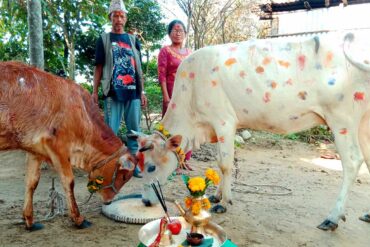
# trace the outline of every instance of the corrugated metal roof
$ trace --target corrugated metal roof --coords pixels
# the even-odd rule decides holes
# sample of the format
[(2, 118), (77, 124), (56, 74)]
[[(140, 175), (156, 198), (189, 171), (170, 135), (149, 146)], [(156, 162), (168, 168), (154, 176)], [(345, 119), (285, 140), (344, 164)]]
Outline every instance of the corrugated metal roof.
[[(325, 5), (325, 0), (273, 0), (268, 3), (260, 5), (260, 8), (263, 12), (268, 13), (280, 12), (287, 11), (291, 11), (307, 9), (324, 8), (328, 7), (328, 6)], [(370, 0), (347, 0), (348, 4), (349, 5), (353, 4), (357, 4), (370, 3)], [(342, 0), (330, 0), (329, 7), (340, 5), (342, 2)]]

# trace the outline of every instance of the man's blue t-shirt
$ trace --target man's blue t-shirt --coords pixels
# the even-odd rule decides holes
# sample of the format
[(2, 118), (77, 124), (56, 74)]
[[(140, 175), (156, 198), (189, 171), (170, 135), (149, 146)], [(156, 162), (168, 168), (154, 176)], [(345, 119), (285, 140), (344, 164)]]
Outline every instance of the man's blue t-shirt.
[[(110, 33), (110, 38), (112, 45), (113, 67), (113, 72), (110, 90), (108, 94), (109, 97), (113, 97), (116, 101), (126, 102), (127, 100), (138, 99), (140, 98), (140, 92), (138, 92), (138, 88), (137, 83), (139, 83), (136, 74), (136, 63), (135, 63), (133, 51), (131, 47), (131, 43), (129, 37), (127, 33), (121, 34)], [(105, 55), (104, 46), (101, 36), (97, 42), (95, 55), (96, 59), (95, 64), (105, 64)], [(141, 48), (138, 39), (136, 39), (135, 47), (139, 52)]]

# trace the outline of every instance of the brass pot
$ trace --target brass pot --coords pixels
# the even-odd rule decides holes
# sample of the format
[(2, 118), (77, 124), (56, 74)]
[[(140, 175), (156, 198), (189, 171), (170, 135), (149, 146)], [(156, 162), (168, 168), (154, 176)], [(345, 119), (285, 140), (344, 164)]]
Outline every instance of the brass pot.
[[(211, 216), (211, 215), (208, 209), (205, 209), (202, 205), (198, 214), (193, 214), (191, 206), (189, 209), (184, 210), (183, 208), (178, 201), (175, 201), (175, 204), (179, 210), (181, 214), (185, 219), (192, 227), (191, 228), (191, 232), (199, 233), (205, 235), (205, 233), (204, 226), (205, 226), (210, 222)], [(203, 199), (204, 199), (208, 198), (205, 196), (202, 196), (198, 197), (192, 197), (192, 205), (197, 204), (203, 205)]]

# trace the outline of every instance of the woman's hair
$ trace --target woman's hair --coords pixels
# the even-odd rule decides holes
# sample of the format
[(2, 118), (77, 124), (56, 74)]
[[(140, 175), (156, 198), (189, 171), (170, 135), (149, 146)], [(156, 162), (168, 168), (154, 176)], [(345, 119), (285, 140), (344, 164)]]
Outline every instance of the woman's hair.
[(168, 26), (168, 34), (169, 36), (172, 31), (173, 27), (177, 24), (183, 25), (182, 26), (183, 28), (186, 33), (186, 29), (184, 23), (181, 21), (176, 19), (172, 21), (171, 21)]

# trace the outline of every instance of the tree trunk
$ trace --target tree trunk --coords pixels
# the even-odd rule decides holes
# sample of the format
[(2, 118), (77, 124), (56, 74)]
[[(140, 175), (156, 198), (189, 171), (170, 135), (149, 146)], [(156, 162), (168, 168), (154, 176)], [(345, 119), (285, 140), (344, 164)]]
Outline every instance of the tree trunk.
[(71, 46), (69, 52), (70, 52), (69, 57), (70, 55), (69, 64), (69, 79), (74, 80), (75, 80), (75, 71), (76, 69), (75, 54), (74, 41), (71, 41)]
[(42, 25), (41, 6), (41, 0), (27, 0), (28, 22), (28, 30), (29, 36), (28, 34), (29, 42), (29, 56), (31, 65), (33, 65), (39, 68), (44, 69), (44, 58), (43, 35)]
[(150, 57), (149, 50), (146, 50), (146, 62), (147, 60), (146, 69), (145, 71), (147, 72), (144, 74), (148, 74), (149, 70), (149, 65), (150, 65), (149, 61)]

